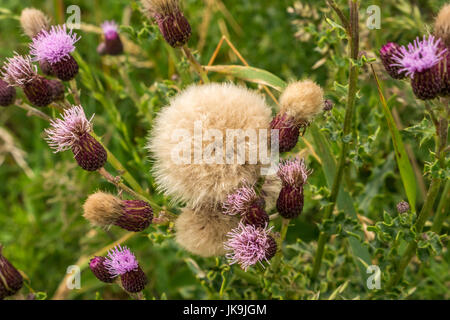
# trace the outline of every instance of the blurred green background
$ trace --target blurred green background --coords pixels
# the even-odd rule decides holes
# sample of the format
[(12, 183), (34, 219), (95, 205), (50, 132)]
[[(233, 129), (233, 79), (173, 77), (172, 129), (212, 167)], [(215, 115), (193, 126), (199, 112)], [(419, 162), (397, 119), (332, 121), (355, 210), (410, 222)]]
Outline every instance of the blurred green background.
[[(83, 37), (76, 46), (82, 71), (78, 78), (83, 105), (88, 115), (95, 113), (95, 129), (109, 148), (130, 171), (140, 184), (154, 193), (155, 187), (150, 171), (151, 166), (144, 146), (154, 115), (175, 92), (174, 86), (180, 88), (197, 79), (187, 69), (187, 63), (179, 52), (168, 48), (155, 28), (139, 12), (137, 3), (131, 0), (37, 1), (2, 0), (0, 16), (0, 62), (15, 52), (26, 53), (29, 40), (22, 32), (17, 18), (24, 7), (40, 8), (56, 23), (63, 23), (68, 16), (65, 9), (72, 4), (81, 7), (81, 23), (98, 26), (105, 20), (114, 19), (122, 24), (122, 33), (138, 50), (119, 60), (99, 57), (95, 50), (101, 38), (99, 34), (82, 30), (76, 31)], [(4, 254), (29, 277), (28, 285), (36, 292), (45, 292), (52, 297), (66, 274), (67, 267), (76, 263), (81, 256), (88, 256), (124, 235), (123, 231), (113, 227), (110, 233), (91, 228), (82, 216), (82, 205), (88, 195), (98, 189), (116, 191), (97, 174), (88, 173), (77, 167), (70, 152), (53, 154), (44, 140), (42, 132), (49, 125), (40, 119), (27, 116), (25, 111), (15, 107), (0, 109), (0, 242), (5, 246)], [(222, 35), (227, 35), (251, 66), (265, 69), (286, 80), (308, 77), (314, 79), (325, 88), (327, 97), (335, 102), (333, 113), (318, 118), (318, 123), (332, 143), (342, 123), (344, 90), (338, 85), (346, 81), (345, 45), (325, 22), (325, 17), (335, 18), (323, 1), (265, 0), (183, 0), (183, 6), (194, 31), (189, 44), (203, 64), (207, 63)], [(382, 219), (383, 211), (394, 212), (396, 203), (405, 197), (395, 160), (391, 141), (369, 70), (365, 68), (360, 75), (360, 91), (356, 109), (354, 132), (359, 146), (351, 150), (352, 169), (346, 172), (348, 187), (359, 213), (375, 222)], [(176, 245), (167, 229), (150, 227), (147, 231), (135, 236), (126, 243), (136, 254), (151, 281), (145, 292), (148, 298), (191, 299), (218, 298), (225, 263), (224, 259), (200, 259), (185, 252)], [(324, 179), (319, 163), (312, 155), (308, 160), (315, 173), (305, 194), (306, 199), (304, 213), (289, 230), (287, 243), (304, 246), (305, 250), (285, 248), (286, 259), (293, 267), (289, 274), (300, 279), (294, 287), (260, 291), (237, 278), (232, 281), (225, 292), (224, 298), (308, 298), (318, 291), (304, 286), (304, 266), (311, 263), (311, 252), (318, 233), (315, 223), (320, 221)], [(379, 47), (388, 40), (405, 44), (431, 28), (433, 18), (444, 1), (361, 1), (361, 49), (374, 58)], [(411, 284), (410, 291), (403, 296), (416, 299), (449, 298), (449, 255), (446, 249), (443, 254), (431, 260), (421, 269), (411, 268), (406, 277)], [(343, 299), (364, 298), (367, 294), (345, 246), (337, 241), (326, 258), (328, 271), (320, 287), (322, 295), (326, 296), (348, 279), (351, 285), (342, 294)], [(420, 123), (424, 115), (423, 107), (416, 102), (409, 87), (384, 76), (377, 65), (397, 121), (405, 128)], [(63, 292), (63, 297), (69, 299), (127, 298), (117, 287), (104, 285), (84, 270), (81, 281), (82, 289)], [(404, 141), (415, 155), (417, 169), (421, 172), (433, 143), (425, 128), (416, 135), (403, 131)], [(367, 5), (381, 5), (381, 29), (369, 30), (365, 25)], [(225, 44), (217, 58), (217, 64), (241, 64)], [(423, 185), (418, 185), (418, 207), (423, 203)], [(155, 194), (155, 200), (170, 207), (168, 200)], [(219, 81), (227, 80), (222, 75), (212, 74), (212, 79)], [(308, 146), (302, 141), (296, 151)], [(424, 143), (419, 145), (420, 138), (426, 138)], [(26, 295), (29, 289), (25, 288), (21, 294)], [(345, 9), (345, 1), (339, 1)]]

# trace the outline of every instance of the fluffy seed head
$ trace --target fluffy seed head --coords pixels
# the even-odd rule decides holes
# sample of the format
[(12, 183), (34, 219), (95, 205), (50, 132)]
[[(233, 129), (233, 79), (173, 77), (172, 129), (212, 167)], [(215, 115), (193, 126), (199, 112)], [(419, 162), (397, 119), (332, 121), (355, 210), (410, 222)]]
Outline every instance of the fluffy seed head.
[(28, 83), (38, 76), (37, 73), (37, 67), (32, 64), (31, 56), (21, 56), (15, 52), (13, 58), (7, 58), (2, 70), (2, 76), (5, 81), (11, 85), (16, 86), (24, 87)]
[(57, 152), (59, 152), (71, 149), (74, 145), (79, 142), (81, 137), (88, 133), (92, 130), (92, 124), (91, 122), (94, 115), (88, 120), (83, 110), (82, 106), (73, 106), (73, 107), (65, 111), (61, 119), (56, 119), (51, 121), (51, 128), (45, 130), (47, 135), (46, 139), (51, 147)]
[(106, 259), (104, 263), (105, 266), (112, 276), (115, 277), (122, 275), (128, 272), (135, 271), (138, 269), (139, 265), (137, 260), (135, 256), (126, 246), (123, 248), (119, 245), (109, 251)]
[(69, 54), (75, 50), (75, 44), (80, 38), (71, 30), (67, 31), (66, 24), (61, 26), (52, 26), (50, 31), (44, 30), (35, 37), (30, 45), (30, 51), (34, 61), (46, 60), (52, 64), (56, 63), (68, 58)]
[(299, 159), (301, 158), (297, 157), (293, 159), (283, 160), (280, 164), (277, 173), (281, 180), (283, 185), (287, 185), (299, 188), (303, 186), (306, 182), (308, 177), (311, 172), (306, 167), (304, 159)]
[(431, 68), (439, 63), (447, 49), (443, 49), (441, 45), (440, 46), (441, 39), (436, 40), (434, 36), (431, 35), (427, 37), (423, 35), (423, 40), (421, 40), (417, 37), (413, 43), (409, 43), (407, 49), (405, 46), (401, 46), (398, 53), (393, 57), (394, 63), (391, 64), (392, 67), (400, 67), (399, 71), (404, 73), (411, 78), (414, 78), (416, 73), (420, 73)]
[(450, 4), (445, 4), (442, 8), (439, 12), (439, 13), (435, 21), (434, 35), (438, 38), (441, 38), (444, 42), (447, 47), (450, 47)]
[(96, 256), (90, 260), (89, 267), (95, 276), (101, 281), (106, 283), (110, 283), (114, 282), (114, 278), (106, 268), (104, 264), (105, 260), (106, 262), (106, 257)]
[(0, 300), (4, 299), (5, 297), (13, 295), (19, 291), (22, 287), (23, 283), (23, 278), (19, 271), (2, 255), (2, 247), (0, 244)]
[(228, 240), (224, 243), (224, 247), (228, 252), (226, 256), (230, 264), (238, 263), (245, 271), (251, 266), (259, 262), (263, 266), (262, 261), (268, 261), (269, 255), (266, 253), (272, 253), (273, 249), (273, 243), (269, 234), (272, 228), (257, 228), (252, 225), (245, 225), (241, 222), (239, 226), (227, 234)]
[(5, 107), (6, 107), (10, 105), (15, 101), (16, 93), (15, 88), (13, 87), (8, 85), (8, 83), (1, 79), (0, 80), (0, 106)]
[(397, 210), (399, 214), (404, 213), (410, 210), (410, 208), (409, 203), (405, 201), (402, 201), (397, 204)]
[(22, 10), (20, 18), (20, 23), (25, 34), (31, 38), (33, 38), (37, 35), (43, 30), (48, 30), (50, 27), (50, 19), (41, 11), (37, 9), (33, 8), (26, 8)]
[(97, 192), (90, 195), (87, 199), (83, 206), (84, 212), (83, 216), (89, 221), (92, 225), (100, 227), (107, 227), (115, 223), (120, 216), (122, 211), (121, 200), (117, 198), (111, 194), (103, 192)]
[(280, 114), (286, 114), (294, 119), (299, 123), (303, 123), (312, 120), (313, 117), (322, 112), (324, 105), (323, 89), (314, 82), (310, 80), (291, 82), (280, 97)]
[[(260, 174), (261, 163), (257, 161), (253, 165), (249, 160), (250, 149), (256, 155), (259, 148), (257, 141), (246, 139), (244, 164), (237, 161), (238, 156), (238, 144), (234, 143), (233, 153), (226, 153), (226, 138), (228, 129), (241, 129), (241, 132), (249, 131), (258, 134), (259, 130), (267, 130), (270, 124), (271, 110), (260, 95), (245, 88), (229, 83), (223, 84), (214, 83), (205, 85), (193, 85), (172, 99), (169, 106), (165, 107), (156, 119), (148, 147), (155, 160), (153, 172), (160, 189), (177, 200), (186, 202), (192, 207), (202, 203), (209, 203), (213, 206), (221, 204), (226, 198), (243, 180), (251, 184), (256, 182)], [(213, 130), (218, 134), (213, 137), (207, 135)], [(226, 161), (225, 156), (229, 157), (233, 161)], [(209, 163), (206, 158), (214, 160)]]
[(225, 254), (223, 243), (226, 239), (226, 234), (239, 225), (239, 218), (235, 216), (228, 216), (223, 214), (218, 210), (203, 208), (198, 208), (194, 210), (185, 207), (175, 223), (176, 237), (176, 242), (186, 250), (194, 254), (204, 257), (220, 256)]
[(155, 15), (169, 15), (174, 12), (180, 10), (179, 7), (179, 0), (141, 0), (141, 1), (143, 8), (144, 14), (146, 14), (149, 19), (151, 19), (155, 17)]
[(394, 57), (398, 56), (400, 52), (400, 44), (389, 42), (383, 46), (380, 50), (380, 57), (385, 69), (392, 78), (397, 79), (402, 79), (406, 77), (405, 73), (401, 71), (401, 67), (392, 65), (395, 64)]

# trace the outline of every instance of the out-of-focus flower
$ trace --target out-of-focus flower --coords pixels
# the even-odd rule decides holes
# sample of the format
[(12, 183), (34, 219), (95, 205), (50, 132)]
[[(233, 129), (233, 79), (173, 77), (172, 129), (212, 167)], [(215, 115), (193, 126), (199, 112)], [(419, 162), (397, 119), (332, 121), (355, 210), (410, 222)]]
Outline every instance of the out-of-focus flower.
[(9, 106), (14, 103), (16, 95), (16, 91), (14, 87), (9, 85), (8, 84), (8, 83), (1, 79), (0, 80), (0, 106), (5, 107)]
[(123, 53), (123, 44), (120, 38), (119, 33), (119, 28), (118, 24), (114, 21), (105, 21), (101, 26), (103, 31), (104, 41), (98, 46), (97, 51), (101, 55), (105, 54), (110, 55), (119, 55)]
[(19, 271), (3, 256), (2, 251), (2, 247), (0, 244), (0, 301), (6, 297), (11, 296), (18, 292), (22, 288), (23, 282), (23, 278)]

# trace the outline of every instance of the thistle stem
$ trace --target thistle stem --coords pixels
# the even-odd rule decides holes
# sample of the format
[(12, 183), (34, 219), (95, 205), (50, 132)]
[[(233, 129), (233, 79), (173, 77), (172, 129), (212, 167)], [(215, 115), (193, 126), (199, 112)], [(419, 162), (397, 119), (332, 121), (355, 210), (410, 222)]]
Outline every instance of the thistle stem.
[[(349, 76), (349, 81), (347, 101), (343, 130), (343, 138), (347, 137), (351, 132), (353, 113), (357, 89), (357, 82), (359, 70), (358, 66), (352, 62), (358, 58), (359, 50), (358, 2), (355, 0), (350, 1), (349, 44), (350, 67)], [(338, 164), (338, 168), (335, 174), (331, 190), (330, 201), (331, 204), (326, 208), (323, 219), (328, 219), (331, 215), (334, 209), (339, 193), (347, 156), (350, 140), (345, 138), (342, 142), (342, 146)], [(313, 269), (311, 275), (311, 279), (315, 280), (320, 270), (324, 252), (324, 248), (327, 242), (328, 236), (322, 231), (319, 236), (317, 249), (314, 261)], [(341, 22), (345, 24), (345, 20)], [(338, 12), (338, 15), (342, 18)], [(335, 11), (336, 9), (332, 6)]]
[(436, 212), (431, 230), (439, 235), (440, 231), (441, 233), (442, 225), (447, 215), (450, 210), (450, 179), (448, 179), (446, 183)]
[(207, 73), (203, 67), (195, 58), (192, 54), (188, 46), (184, 45), (185, 46), (181, 47), (182, 50), (188, 60), (192, 65), (196, 71), (200, 76), (204, 84), (205, 83), (210, 83)]

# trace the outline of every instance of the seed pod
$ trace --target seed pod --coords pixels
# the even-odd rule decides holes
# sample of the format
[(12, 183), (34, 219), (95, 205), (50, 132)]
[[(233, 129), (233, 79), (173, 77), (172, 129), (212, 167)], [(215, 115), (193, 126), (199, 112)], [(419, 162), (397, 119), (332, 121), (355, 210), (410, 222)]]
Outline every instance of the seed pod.
[(121, 283), (124, 289), (128, 292), (133, 293), (137, 293), (143, 290), (148, 283), (148, 281), (147, 277), (141, 268), (141, 267), (137, 266), (139, 267), (136, 270), (132, 270), (125, 273), (121, 275)]
[(14, 87), (8, 85), (4, 80), (0, 79), (0, 106), (5, 107), (9, 106), (14, 103), (16, 96), (16, 91)]
[(111, 283), (115, 281), (114, 277), (113, 276), (108, 270), (105, 266), (104, 263), (107, 259), (105, 257), (97, 256), (90, 260), (89, 266), (94, 275), (101, 281), (107, 283)]
[(6, 297), (13, 295), (19, 291), (22, 287), (23, 283), (23, 278), (19, 271), (2, 255), (2, 247), (0, 244), (0, 301)]
[(277, 202), (277, 210), (281, 216), (287, 219), (291, 219), (295, 218), (300, 215), (303, 209), (304, 200), (303, 189), (302, 187), (298, 188), (293, 186), (287, 185), (281, 189)]

